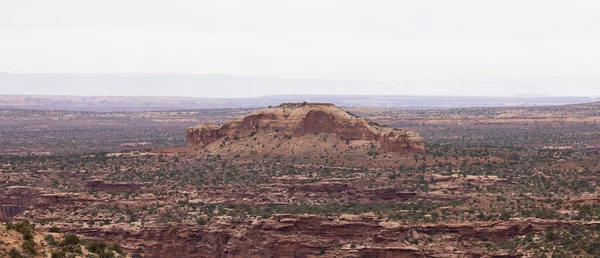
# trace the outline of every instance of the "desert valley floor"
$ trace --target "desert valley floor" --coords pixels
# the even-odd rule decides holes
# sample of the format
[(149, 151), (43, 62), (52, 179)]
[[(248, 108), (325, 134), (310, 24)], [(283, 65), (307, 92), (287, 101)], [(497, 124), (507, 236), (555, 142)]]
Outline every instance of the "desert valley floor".
[[(379, 108), (344, 108), (334, 118), (344, 117), (353, 124), (361, 124), (361, 132), (328, 129), (322, 126), (322, 114), (317, 114), (317, 124), (302, 132), (275, 127), (243, 132), (233, 126), (243, 126), (243, 118), (231, 127), (206, 127), (216, 138), (209, 142), (190, 145), (186, 140), (186, 128), (205, 123), (223, 124), (239, 117), (251, 117), (255, 109), (217, 109), (140, 112), (109, 112), (0, 109), (0, 257), (600, 257), (600, 103), (560, 106), (410, 110)], [(406, 151), (381, 147), (381, 137), (395, 131), (394, 142), (407, 147)], [(424, 143), (424, 150), (414, 147), (416, 143), (408, 132), (417, 132)], [(288, 116), (289, 112), (276, 110), (268, 117)], [(405, 138), (398, 138), (399, 133), (407, 132)]]

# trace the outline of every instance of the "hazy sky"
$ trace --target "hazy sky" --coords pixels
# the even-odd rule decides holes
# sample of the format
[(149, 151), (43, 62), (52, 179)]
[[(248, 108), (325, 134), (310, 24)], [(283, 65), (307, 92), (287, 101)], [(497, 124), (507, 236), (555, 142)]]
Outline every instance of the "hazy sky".
[[(185, 73), (248, 75), (254, 76), (390, 82), (401, 81), (423, 81), (423, 90), (409, 93), (435, 95), (436, 91), (461, 94), (465, 91), (459, 87), (441, 90), (443, 84), (425, 85), (427, 80), (452, 81), (457, 86), (462, 81), (492, 81), (497, 78), (514, 81), (556, 77), (568, 80), (575, 78), (586, 83), (563, 85), (555, 83), (545, 87), (547, 78), (530, 88), (508, 85), (520, 90), (514, 93), (531, 92), (556, 95), (600, 95), (600, 4), (598, 0), (391, 0), (354, 1), (350, 0), (221, 0), (208, 1), (160, 0), (1, 0), (0, 5), (0, 71), (18, 73)], [(482, 95), (497, 94), (492, 87), (505, 87), (494, 83), (477, 87)], [(0, 85), (0, 93), (9, 92), (6, 85)], [(346, 92), (331, 91), (342, 95)]]

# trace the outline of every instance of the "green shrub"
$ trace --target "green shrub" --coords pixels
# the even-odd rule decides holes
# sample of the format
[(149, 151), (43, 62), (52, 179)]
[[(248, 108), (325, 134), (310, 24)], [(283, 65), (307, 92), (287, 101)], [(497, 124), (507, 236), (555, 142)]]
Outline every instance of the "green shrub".
[(69, 233), (66, 233), (62, 242), (61, 243), (62, 246), (72, 246), (77, 245), (80, 243), (80, 239), (77, 235)]
[(109, 249), (114, 251), (120, 254), (123, 254), (124, 252), (122, 247), (121, 246), (121, 245), (114, 243), (116, 244), (113, 244), (108, 247)]
[(203, 217), (200, 217), (196, 219), (197, 224), (200, 225), (205, 225), (209, 222)]
[(47, 243), (51, 245), (55, 245), (56, 244), (56, 240), (55, 239), (52, 235), (48, 234), (47, 234), (44, 238)]
[(21, 247), (23, 250), (31, 254), (37, 253), (36, 252), (36, 243), (32, 240), (26, 240), (22, 243)]
[(51, 254), (51, 258), (65, 258), (67, 257), (66, 253), (62, 250), (56, 250), (58, 251), (53, 251)]
[(23, 233), (23, 239), (27, 241), (29, 241), (33, 240), (33, 234), (31, 230), (29, 229), (25, 229)]
[(97, 241), (94, 241), (87, 244), (86, 247), (90, 252), (98, 254), (104, 251), (108, 246), (106, 243)]
[(27, 240), (31, 240), (33, 236), (32, 231), (34, 230), (35, 226), (34, 224), (29, 223), (29, 221), (22, 221), (24, 222), (14, 223), (8, 223), (5, 227), (9, 230), (14, 230), (24, 235), (24, 239)]
[(13, 247), (9, 252), (8, 254), (10, 258), (24, 258), (26, 257), (22, 255), (18, 250)]
[(101, 258), (111, 258), (115, 257), (115, 252), (122, 254), (123, 250), (121, 246), (117, 244), (108, 245), (107, 243), (99, 241), (94, 241), (87, 244), (86, 247), (89, 251), (93, 253), (98, 255)]

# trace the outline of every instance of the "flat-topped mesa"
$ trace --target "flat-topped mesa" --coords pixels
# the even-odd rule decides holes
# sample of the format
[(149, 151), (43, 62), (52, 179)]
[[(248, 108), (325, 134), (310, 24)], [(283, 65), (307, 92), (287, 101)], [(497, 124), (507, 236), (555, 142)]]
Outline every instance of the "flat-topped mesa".
[(219, 126), (212, 124), (205, 124), (188, 128), (186, 132), (186, 138), (188, 146), (198, 146), (203, 147), (221, 139), (239, 139), (252, 136), (262, 131), (270, 131), (296, 137), (300, 137), (308, 134), (325, 133), (338, 135), (341, 139), (350, 141), (359, 140), (375, 141), (379, 143), (379, 150), (391, 152), (424, 151), (424, 144), (418, 133), (377, 126), (364, 119), (351, 114), (329, 103), (305, 103), (287, 103), (257, 111), (249, 115), (228, 121)]
[(315, 102), (311, 103), (305, 102), (301, 102), (303, 103), (283, 103), (276, 107), (283, 108), (296, 108), (301, 107), (308, 106), (317, 107), (315, 106), (331, 107), (335, 107), (335, 105), (331, 103), (317, 103)]

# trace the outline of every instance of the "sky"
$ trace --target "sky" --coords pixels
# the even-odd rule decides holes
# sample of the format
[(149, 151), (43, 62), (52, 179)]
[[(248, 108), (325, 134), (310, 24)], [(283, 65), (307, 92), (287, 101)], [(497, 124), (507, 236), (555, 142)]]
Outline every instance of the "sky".
[[(527, 94), (600, 96), (600, 0), (392, 0), (194, 0), (85, 0), (2, 0), (0, 4), (0, 71), (11, 73), (171, 73), (232, 75), (269, 78), (312, 79), (299, 81), (282, 90), (277, 84), (262, 87), (254, 95), (266, 95), (273, 91), (280, 93), (374, 94), (449, 95), (498, 95)], [(49, 91), (43, 85), (21, 86), (0, 81), (0, 95)], [(82, 88), (69, 89), (74, 94), (92, 95), (97, 92), (123, 94), (118, 90)], [(329, 84), (306, 84), (313, 79), (349, 82), (348, 86), (323, 89)], [(144, 89), (143, 94), (164, 94), (160, 84)], [(206, 96), (226, 97), (240, 94), (225, 91)], [(126, 94), (142, 95), (136, 90), (126, 90)]]

